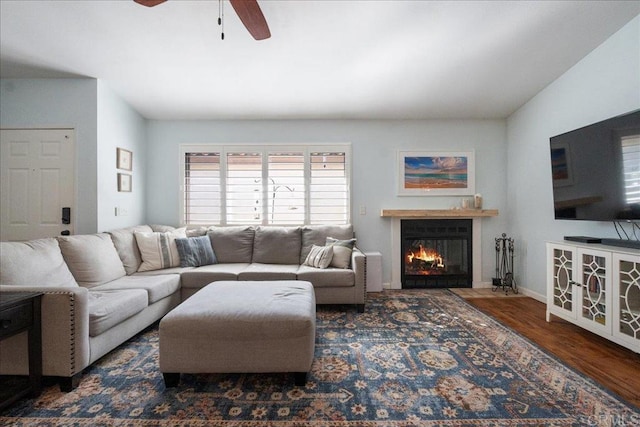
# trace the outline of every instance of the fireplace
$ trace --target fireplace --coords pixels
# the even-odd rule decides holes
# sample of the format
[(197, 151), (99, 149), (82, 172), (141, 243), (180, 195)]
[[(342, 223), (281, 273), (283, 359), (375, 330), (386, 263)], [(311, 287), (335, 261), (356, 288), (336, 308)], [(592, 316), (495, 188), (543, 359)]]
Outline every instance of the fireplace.
[(401, 282), (403, 288), (437, 288), (472, 287), (472, 219), (414, 219), (401, 221), (400, 233), (401, 237)]

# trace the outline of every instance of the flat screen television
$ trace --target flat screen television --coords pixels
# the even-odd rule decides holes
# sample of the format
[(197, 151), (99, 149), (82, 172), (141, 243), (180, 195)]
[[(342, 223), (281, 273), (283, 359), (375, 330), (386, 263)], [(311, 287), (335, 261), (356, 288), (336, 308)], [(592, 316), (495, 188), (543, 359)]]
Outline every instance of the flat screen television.
[(552, 176), (555, 219), (601, 221), (640, 221), (640, 109), (632, 112), (618, 116), (559, 135), (550, 138), (550, 153)]

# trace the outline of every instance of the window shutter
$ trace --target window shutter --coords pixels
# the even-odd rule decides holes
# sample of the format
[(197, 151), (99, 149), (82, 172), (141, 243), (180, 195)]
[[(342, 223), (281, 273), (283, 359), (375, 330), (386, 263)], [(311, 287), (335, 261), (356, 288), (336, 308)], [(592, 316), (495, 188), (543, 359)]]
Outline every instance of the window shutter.
[(226, 188), (226, 208), (227, 224), (262, 224), (263, 210), (262, 165), (262, 157), (261, 153), (249, 152), (231, 152), (226, 155), (227, 165)]
[(267, 202), (267, 224), (287, 225), (302, 224), (305, 220), (305, 183), (304, 170), (305, 162), (304, 153), (278, 152), (268, 154), (268, 178), (266, 198)]
[(346, 224), (350, 222), (350, 146), (346, 144), (322, 145), (291, 144), (285, 145), (238, 145), (182, 144), (181, 151), (184, 162), (184, 175), (180, 193), (183, 224), (206, 225), (282, 225), (324, 224)]
[(349, 214), (348, 181), (346, 163), (346, 152), (311, 152), (310, 157), (310, 177), (309, 208), (310, 212), (309, 219), (310, 224), (344, 224), (348, 222)]
[(215, 224), (220, 223), (221, 217), (220, 159), (220, 153), (194, 152), (186, 152), (185, 157), (184, 198), (184, 209), (185, 223), (190, 224)]
[(627, 204), (631, 204), (640, 203), (640, 135), (634, 135), (621, 138), (624, 182), (625, 195)]

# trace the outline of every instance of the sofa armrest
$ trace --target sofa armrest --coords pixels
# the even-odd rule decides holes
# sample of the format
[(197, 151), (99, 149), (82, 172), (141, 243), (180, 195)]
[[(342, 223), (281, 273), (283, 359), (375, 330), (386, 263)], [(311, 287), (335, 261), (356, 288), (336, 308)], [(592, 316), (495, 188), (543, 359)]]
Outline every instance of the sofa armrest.
[(366, 297), (366, 258), (365, 254), (355, 247), (352, 253), (351, 265), (355, 275), (356, 299), (356, 304), (364, 305)]
[[(43, 375), (69, 377), (80, 372), (88, 365), (90, 360), (88, 290), (82, 287), (49, 287), (27, 286), (6, 286), (0, 286), (0, 292), (43, 292), (41, 307)], [(28, 373), (27, 342), (27, 335), (23, 333), (5, 340), (0, 347), (0, 373), (5, 374), (24, 374)]]

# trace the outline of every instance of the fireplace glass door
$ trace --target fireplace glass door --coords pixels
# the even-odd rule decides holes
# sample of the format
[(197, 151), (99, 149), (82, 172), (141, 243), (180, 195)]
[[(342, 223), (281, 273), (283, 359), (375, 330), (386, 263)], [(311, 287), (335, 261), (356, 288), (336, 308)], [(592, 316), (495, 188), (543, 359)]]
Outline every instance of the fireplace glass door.
[(401, 228), (402, 248), (402, 278), (403, 288), (432, 288), (471, 287), (471, 220), (403, 220)]

